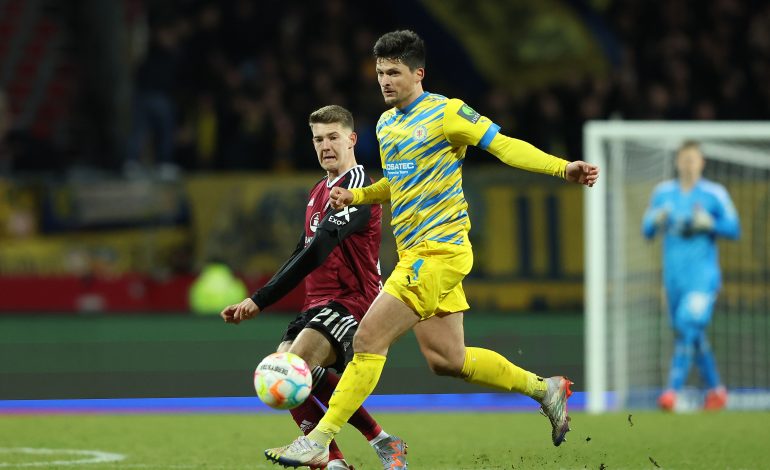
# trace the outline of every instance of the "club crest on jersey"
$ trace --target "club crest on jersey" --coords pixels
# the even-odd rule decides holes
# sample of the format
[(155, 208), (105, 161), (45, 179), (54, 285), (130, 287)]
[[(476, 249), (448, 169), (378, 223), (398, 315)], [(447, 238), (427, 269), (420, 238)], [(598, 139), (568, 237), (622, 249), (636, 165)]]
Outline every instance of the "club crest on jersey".
[(320, 212), (316, 212), (311, 216), (310, 223), (310, 228), (311, 232), (315, 233), (319, 224), (320, 220)]
[(428, 136), (428, 132), (426, 126), (422, 125), (415, 127), (412, 136), (415, 141), (420, 142), (424, 141), (427, 137)]
[(465, 119), (475, 125), (481, 117), (479, 113), (466, 104), (463, 104), (459, 109), (457, 113), (459, 116)]

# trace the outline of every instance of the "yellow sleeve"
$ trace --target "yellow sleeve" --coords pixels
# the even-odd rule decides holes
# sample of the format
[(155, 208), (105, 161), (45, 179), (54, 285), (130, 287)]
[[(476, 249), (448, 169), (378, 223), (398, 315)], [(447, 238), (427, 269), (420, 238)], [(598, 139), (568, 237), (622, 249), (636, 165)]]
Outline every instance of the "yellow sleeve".
[(501, 128), (486, 117), (481, 115), (461, 100), (457, 99), (449, 99), (444, 109), (443, 128), (444, 134), (447, 140), (454, 146), (466, 146), (471, 145), (486, 150), (491, 141)]
[(390, 187), (388, 179), (384, 177), (378, 181), (371, 185), (365, 187), (349, 189), (353, 194), (353, 200), (351, 204), (355, 205), (360, 204), (378, 204), (390, 201)]
[(498, 133), (492, 140), (487, 150), (489, 152), (505, 163), (511, 166), (533, 172), (542, 173), (565, 178), (565, 174), (568, 161), (551, 155), (544, 152), (532, 145), (524, 141), (512, 138)]

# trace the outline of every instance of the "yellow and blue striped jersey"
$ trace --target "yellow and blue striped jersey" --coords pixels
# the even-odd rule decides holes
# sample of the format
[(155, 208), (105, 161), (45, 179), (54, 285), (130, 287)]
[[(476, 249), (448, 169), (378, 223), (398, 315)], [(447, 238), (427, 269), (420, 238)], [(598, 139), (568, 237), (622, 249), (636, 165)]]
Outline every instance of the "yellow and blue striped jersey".
[(501, 128), (459, 100), (426, 92), (404, 109), (392, 108), (381, 115), (376, 128), (384, 174), (389, 184), (393, 228), (398, 250), (404, 250), (424, 240), (430, 240), (461, 245), (469, 243), (467, 235), (470, 223), (462, 187), (462, 166), (468, 144), (486, 149)]

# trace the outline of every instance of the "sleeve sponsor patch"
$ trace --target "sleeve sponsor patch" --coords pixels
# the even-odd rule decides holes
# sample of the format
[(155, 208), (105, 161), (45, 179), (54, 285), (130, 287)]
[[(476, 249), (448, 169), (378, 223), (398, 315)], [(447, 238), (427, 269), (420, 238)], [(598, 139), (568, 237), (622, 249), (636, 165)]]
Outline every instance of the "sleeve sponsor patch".
[(347, 206), (341, 210), (341, 211), (329, 216), (328, 220), (331, 223), (338, 226), (344, 225), (348, 223), (353, 213), (358, 211), (357, 207), (351, 206)]
[(467, 104), (463, 104), (458, 110), (457, 114), (468, 121), (473, 124), (477, 123), (481, 116), (481, 115), (469, 106)]

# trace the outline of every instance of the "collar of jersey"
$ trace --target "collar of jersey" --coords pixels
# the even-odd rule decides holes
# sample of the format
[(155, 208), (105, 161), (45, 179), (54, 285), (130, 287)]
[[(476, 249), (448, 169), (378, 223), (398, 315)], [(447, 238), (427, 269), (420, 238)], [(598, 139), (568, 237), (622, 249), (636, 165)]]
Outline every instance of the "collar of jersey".
[(363, 167), (360, 163), (340, 175), (333, 180), (331, 182), (328, 178), (328, 174), (327, 177), (327, 188), (331, 188), (332, 187), (343, 177), (348, 173), (354, 169), (360, 167), (364, 168)]
[(397, 115), (398, 114), (407, 114), (429, 94), (429, 92), (424, 92), (421, 95), (406, 107), (402, 109), (400, 109), (396, 108)]
[(688, 194), (692, 192), (694, 190), (700, 188), (703, 184), (704, 178), (700, 177), (695, 183), (692, 187), (690, 191), (685, 192), (682, 185), (680, 180), (677, 177), (676, 182), (676, 186), (679, 192), (683, 194)]

